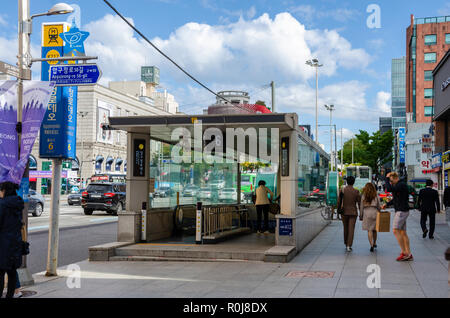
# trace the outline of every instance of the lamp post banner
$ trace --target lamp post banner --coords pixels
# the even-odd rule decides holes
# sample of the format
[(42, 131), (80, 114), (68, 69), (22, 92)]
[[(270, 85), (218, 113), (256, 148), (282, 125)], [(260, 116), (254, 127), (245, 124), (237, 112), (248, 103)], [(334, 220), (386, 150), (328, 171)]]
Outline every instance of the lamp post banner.
[(0, 182), (9, 181), (20, 184), (34, 144), (42, 123), (53, 88), (55, 84), (51, 82), (29, 81), (24, 81), (23, 100), (22, 131), (20, 159), (18, 155), (18, 141), (16, 128), (17, 120), (17, 84), (10, 85), (9, 82), (0, 82), (0, 102), (1, 106), (0, 129)]
[(17, 119), (17, 81), (1, 81), (0, 84), (0, 182), (12, 181), (8, 179), (8, 175), (15, 165), (18, 159), (18, 137), (16, 129)]

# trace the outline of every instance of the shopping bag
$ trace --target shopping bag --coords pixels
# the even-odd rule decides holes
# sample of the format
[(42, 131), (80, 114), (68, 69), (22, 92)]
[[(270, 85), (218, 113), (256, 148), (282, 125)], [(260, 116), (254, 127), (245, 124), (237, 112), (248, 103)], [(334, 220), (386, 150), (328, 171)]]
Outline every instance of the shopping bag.
[(390, 232), (390, 221), (391, 217), (389, 212), (385, 211), (380, 211), (377, 213), (376, 224), (376, 231), (379, 232)]

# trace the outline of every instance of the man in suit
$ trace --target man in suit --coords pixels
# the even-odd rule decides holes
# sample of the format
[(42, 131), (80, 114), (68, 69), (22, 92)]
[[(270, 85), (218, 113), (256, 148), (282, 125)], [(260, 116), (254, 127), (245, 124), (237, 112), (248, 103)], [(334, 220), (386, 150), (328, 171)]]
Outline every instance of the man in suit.
[(347, 182), (347, 186), (341, 190), (343, 197), (339, 194), (338, 202), (338, 206), (343, 208), (343, 212), (342, 219), (344, 230), (344, 243), (346, 247), (347, 252), (351, 252), (354, 238), (355, 225), (357, 220), (358, 214), (358, 208), (360, 204), (361, 200), (361, 196), (359, 191), (353, 187), (355, 180), (354, 176), (350, 176), (346, 178)]
[[(432, 188), (433, 184), (433, 180), (426, 180), (426, 188), (422, 189), (419, 194), (418, 204), (421, 215), (421, 225), (423, 232), (423, 238), (426, 238), (429, 231), (429, 238), (434, 240), (435, 220), (435, 214), (440, 211), (440, 203), (438, 191)], [(430, 229), (428, 232), (427, 225), (427, 217), (430, 221)]]

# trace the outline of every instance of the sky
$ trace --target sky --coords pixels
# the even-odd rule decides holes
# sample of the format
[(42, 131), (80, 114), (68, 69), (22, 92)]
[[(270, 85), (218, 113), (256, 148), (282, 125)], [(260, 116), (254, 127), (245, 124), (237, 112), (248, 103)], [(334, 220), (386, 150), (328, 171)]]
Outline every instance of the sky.
[[(361, 0), (278, 0), (108, 0), (158, 47), (203, 83), (215, 91), (228, 90), (243, 90), (250, 93), (252, 103), (262, 99), (270, 107), (271, 101), (270, 81), (274, 81), (276, 88), (276, 112), (297, 112), (300, 124), (315, 126), (315, 70), (304, 62), (316, 57), (323, 65), (319, 70), (319, 125), (329, 125), (331, 113), (325, 109), (325, 104), (335, 105), (332, 119), (338, 130), (338, 146), (340, 146), (340, 130), (343, 129), (344, 142), (361, 129), (371, 132), (377, 131), (379, 117), (389, 117), (391, 98), (391, 59), (406, 56), (406, 29), (410, 23), (410, 16), (423, 17), (450, 15), (450, 1), (390, 0), (369, 1)], [(36, 18), (33, 23), (32, 46), (32, 57), (40, 57), (41, 23), (69, 21), (76, 17), (81, 29), (91, 32), (85, 43), (86, 54), (99, 56), (98, 63), (103, 73), (101, 84), (107, 86), (109, 81), (140, 79), (140, 66), (155, 65), (160, 68), (161, 89), (166, 89), (175, 96), (181, 111), (190, 114), (199, 114), (215, 101), (215, 96), (195, 83), (166, 60), (136, 34), (101, 0), (67, 0), (79, 10), (73, 15)], [(15, 64), (17, 52), (17, 1), (3, 0), (0, 15), (0, 60)], [(44, 12), (60, 0), (31, 0), (31, 14)], [(329, 151), (330, 127), (319, 127), (319, 141)], [(33, 65), (33, 79), (40, 79), (40, 67)]]

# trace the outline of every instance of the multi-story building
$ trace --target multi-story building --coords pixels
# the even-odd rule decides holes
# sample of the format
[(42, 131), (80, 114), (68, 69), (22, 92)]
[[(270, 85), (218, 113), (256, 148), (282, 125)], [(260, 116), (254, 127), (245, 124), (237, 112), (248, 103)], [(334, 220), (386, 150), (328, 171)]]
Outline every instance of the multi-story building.
[(392, 129), (392, 118), (390, 117), (380, 117), (379, 120), (379, 129), (381, 134), (383, 134), (387, 132)]
[(393, 167), (403, 175), (405, 174), (404, 167), (405, 163), (403, 154), (405, 149), (399, 149), (404, 147), (404, 132), (406, 128), (406, 57), (392, 59), (391, 74), (391, 102), (392, 124), (392, 129), (394, 136), (393, 161)]
[(408, 121), (418, 123), (431, 123), (433, 114), (433, 79), (432, 72), (439, 62), (444, 56), (450, 48), (450, 16), (445, 17), (415, 18), (411, 14), (411, 25), (407, 28), (406, 77), (407, 75), (406, 88), (406, 105), (408, 116)]
[(416, 18), (411, 14), (410, 26), (406, 29), (406, 110), (407, 122), (406, 145), (406, 166), (408, 173), (408, 180), (411, 184), (416, 185), (431, 177), (426, 167), (432, 160), (432, 153), (428, 151), (429, 147), (424, 147), (422, 140), (433, 133), (433, 128), (432, 121), (434, 113), (433, 96), (433, 71), (439, 62), (444, 56), (450, 48), (450, 16), (433, 17), (423, 18)]

